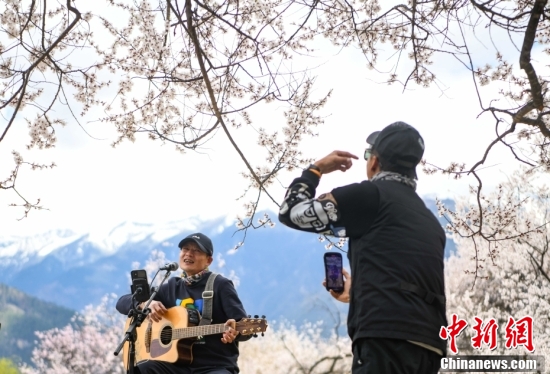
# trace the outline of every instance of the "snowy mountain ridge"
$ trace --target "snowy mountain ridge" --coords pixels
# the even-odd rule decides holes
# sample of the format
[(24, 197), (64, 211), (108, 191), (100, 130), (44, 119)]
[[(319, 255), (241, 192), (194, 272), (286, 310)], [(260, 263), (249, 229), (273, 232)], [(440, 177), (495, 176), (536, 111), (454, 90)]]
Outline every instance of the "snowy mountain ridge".
[[(270, 314), (278, 318), (320, 320), (322, 313), (327, 314), (327, 305), (340, 310), (342, 305), (335, 306), (332, 299), (321, 285), (324, 275), (323, 256), (327, 242), (320, 243), (318, 235), (292, 230), (278, 223), (274, 228), (250, 229), (246, 234), (244, 245), (235, 251), (231, 249), (245, 238), (245, 234), (237, 230), (231, 219), (221, 218), (204, 222), (197, 220), (183, 222), (153, 223), (137, 223), (125, 222), (111, 229), (78, 233), (68, 230), (59, 230), (28, 237), (0, 237), (0, 282), (39, 298), (75, 310), (82, 310), (86, 305), (99, 303), (104, 294), (113, 293), (120, 296), (129, 292), (129, 272), (137, 267), (147, 266), (148, 275), (152, 276), (159, 267), (150, 261), (178, 261), (179, 251), (177, 245), (182, 238), (194, 232), (203, 232), (213, 240), (215, 261), (210, 268), (234, 280), (245, 307), (252, 314)], [(447, 240), (447, 256), (454, 250), (454, 242)], [(345, 267), (349, 268), (344, 252)], [(433, 210), (433, 202), (426, 203)], [(347, 251), (347, 244), (341, 251)]]
[[(198, 226), (197, 222), (169, 222), (161, 224), (124, 222), (115, 227), (105, 230), (91, 230), (86, 233), (80, 233), (69, 230), (54, 230), (30, 236), (0, 236), (0, 268), (9, 268), (13, 270), (20, 270), (26, 267), (40, 262), (49, 255), (57, 257), (63, 262), (68, 262), (77, 260), (80, 265), (85, 261), (94, 261), (99, 257), (111, 256), (123, 247), (148, 240), (155, 243), (161, 243), (183, 231), (195, 230)], [(69, 254), (61, 249), (70, 247), (75, 250)], [(94, 253), (85, 253), (85, 248), (94, 247)]]

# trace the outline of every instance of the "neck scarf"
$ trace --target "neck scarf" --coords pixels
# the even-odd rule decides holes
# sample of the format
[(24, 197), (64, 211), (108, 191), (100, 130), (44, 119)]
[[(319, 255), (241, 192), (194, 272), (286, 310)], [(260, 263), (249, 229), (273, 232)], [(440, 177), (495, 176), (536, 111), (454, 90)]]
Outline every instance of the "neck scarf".
[(208, 267), (194, 275), (188, 276), (186, 272), (182, 271), (181, 277), (185, 283), (185, 284), (189, 286), (199, 282), (202, 278), (205, 273), (209, 271)]
[(394, 181), (404, 184), (416, 190), (417, 183), (414, 179), (398, 173), (389, 171), (381, 171), (372, 178), (371, 181), (381, 180), (385, 180)]

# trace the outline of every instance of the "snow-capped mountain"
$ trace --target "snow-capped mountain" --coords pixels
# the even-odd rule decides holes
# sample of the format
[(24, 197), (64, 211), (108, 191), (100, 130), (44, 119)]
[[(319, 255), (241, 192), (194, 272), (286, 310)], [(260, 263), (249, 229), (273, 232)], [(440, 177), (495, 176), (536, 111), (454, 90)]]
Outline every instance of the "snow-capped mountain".
[[(265, 314), (277, 319), (284, 317), (291, 320), (318, 319), (326, 317), (329, 310), (345, 310), (344, 305), (335, 303), (321, 285), (324, 274), (322, 259), (326, 243), (320, 243), (318, 236), (289, 229), (279, 224), (272, 228), (250, 229), (246, 234), (245, 245), (236, 251), (231, 249), (244, 238), (229, 221), (221, 219), (209, 222), (172, 222), (164, 224), (151, 224), (125, 223), (105, 232), (78, 233), (60, 230), (29, 237), (0, 237), (0, 281), (36, 297), (79, 311), (89, 304), (97, 304), (106, 293), (114, 293), (119, 296), (130, 292), (130, 270), (137, 268), (142, 268), (155, 250), (163, 252), (167, 261), (177, 261), (179, 252), (177, 245), (182, 238), (193, 232), (205, 232), (213, 241), (215, 250), (212, 270), (234, 279), (237, 289), (247, 311), (251, 314)], [(454, 251), (454, 244), (449, 241), (447, 251)], [(349, 268), (345, 258), (345, 266)]]
[(160, 225), (150, 224), (131, 223), (125, 222), (107, 231), (91, 230), (85, 233), (78, 233), (68, 230), (56, 230), (33, 236), (19, 237), (15, 236), (7, 237), (0, 236), (0, 268), (10, 268), (9, 272), (16, 272), (22, 269), (40, 262), (49, 256), (54, 256), (66, 267), (81, 266), (88, 262), (92, 262), (102, 257), (113, 255), (122, 247), (146, 242), (159, 243), (178, 234), (183, 231), (193, 229), (197, 226), (188, 223), (185, 225), (180, 222), (172, 222)]

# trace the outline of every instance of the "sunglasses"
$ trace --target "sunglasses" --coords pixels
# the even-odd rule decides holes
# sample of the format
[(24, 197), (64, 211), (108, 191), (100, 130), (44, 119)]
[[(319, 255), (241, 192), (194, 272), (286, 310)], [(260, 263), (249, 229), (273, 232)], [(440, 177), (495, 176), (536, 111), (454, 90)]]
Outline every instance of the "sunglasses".
[(367, 160), (369, 159), (372, 154), (372, 148), (366, 148), (364, 154), (364, 159)]

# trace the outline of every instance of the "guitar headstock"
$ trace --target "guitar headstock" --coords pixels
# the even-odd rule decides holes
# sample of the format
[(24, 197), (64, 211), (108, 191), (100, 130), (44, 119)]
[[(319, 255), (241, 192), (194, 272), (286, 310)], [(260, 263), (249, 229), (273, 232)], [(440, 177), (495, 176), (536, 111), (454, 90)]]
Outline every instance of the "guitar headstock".
[(236, 330), (242, 335), (250, 335), (254, 334), (261, 333), (265, 332), (268, 326), (267, 321), (263, 315), (260, 319), (259, 315), (255, 315), (253, 319), (249, 316), (236, 323)]

